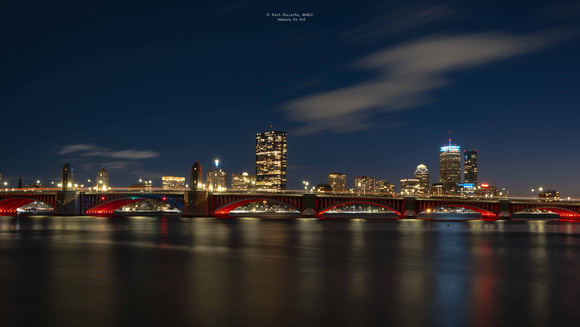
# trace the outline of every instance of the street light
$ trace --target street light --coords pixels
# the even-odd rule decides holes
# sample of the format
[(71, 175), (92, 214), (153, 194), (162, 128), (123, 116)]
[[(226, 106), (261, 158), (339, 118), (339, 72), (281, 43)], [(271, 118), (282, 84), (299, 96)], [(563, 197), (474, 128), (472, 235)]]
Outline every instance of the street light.
[(304, 185), (305, 190), (306, 194), (308, 192), (308, 188), (309, 182), (307, 181), (302, 181)]

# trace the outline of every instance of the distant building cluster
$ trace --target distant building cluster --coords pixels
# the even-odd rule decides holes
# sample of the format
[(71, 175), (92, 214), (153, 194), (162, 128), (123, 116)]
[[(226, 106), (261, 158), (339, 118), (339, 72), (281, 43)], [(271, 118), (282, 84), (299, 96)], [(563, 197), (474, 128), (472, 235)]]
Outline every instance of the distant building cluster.
[[(302, 181), (306, 191), (345, 193), (372, 194), (394, 196), (399, 193), (403, 196), (450, 196), (509, 197), (509, 190), (480, 182), (478, 178), (478, 150), (464, 150), (462, 155), (460, 146), (453, 144), (449, 138), (449, 143), (439, 148), (439, 180), (431, 183), (430, 172), (425, 164), (419, 164), (415, 169), (413, 175), (399, 180), (400, 191), (397, 192), (395, 184), (372, 176), (363, 175), (354, 177), (352, 187), (348, 186), (346, 174), (339, 172), (329, 172), (327, 182), (314, 185), (306, 181)], [(287, 190), (287, 132), (272, 130), (256, 134), (255, 153), (255, 175), (245, 172), (231, 175), (230, 183), (228, 188), (228, 176), (225, 169), (220, 166), (218, 159), (204, 177), (202, 166), (198, 161), (192, 164), (188, 185), (185, 177), (173, 176), (161, 176), (162, 189), (171, 190), (181, 190), (188, 189), (192, 191), (201, 190), (214, 191), (237, 190), (241, 191), (254, 190), (270, 191)], [(63, 166), (59, 187), (62, 191), (72, 191), (80, 187), (86, 189), (83, 184), (75, 184), (75, 170), (68, 162)], [(108, 173), (103, 166), (97, 173), (96, 181), (88, 180), (88, 190), (103, 191), (111, 190)], [(539, 187), (537, 197), (546, 200), (559, 200), (561, 195), (555, 190), (543, 190)], [(130, 184), (130, 189), (153, 190), (153, 184), (151, 180), (140, 179), (138, 183)], [(39, 180), (35, 183), (24, 186), (20, 175), (17, 188), (44, 188), (47, 186)], [(0, 187), (8, 188), (8, 184), (0, 173)], [(53, 187), (58, 185), (52, 180)], [(532, 188), (532, 195), (536, 195)]]

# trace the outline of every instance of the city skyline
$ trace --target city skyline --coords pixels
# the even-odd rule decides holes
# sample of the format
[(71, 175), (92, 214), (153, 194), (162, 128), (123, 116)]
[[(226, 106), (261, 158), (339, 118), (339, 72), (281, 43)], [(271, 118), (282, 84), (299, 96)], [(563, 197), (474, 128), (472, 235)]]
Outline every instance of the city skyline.
[[(208, 167), (218, 157), (229, 174), (254, 171), (253, 134), (271, 127), (289, 132), (288, 189), (302, 189), (302, 181), (324, 182), (331, 171), (345, 173), (350, 184), (352, 177), (364, 175), (398, 184), (399, 179), (411, 177), (415, 167), (422, 163), (430, 169), (432, 182), (438, 178), (438, 157), (432, 151), (445, 142), (447, 132), (452, 129), (454, 142), (466, 149), (478, 149), (478, 182), (507, 187), (513, 195), (531, 195), (531, 188), (557, 189), (562, 194), (580, 198), (578, 165), (580, 161), (576, 143), (580, 136), (573, 117), (580, 102), (577, 78), (580, 73), (579, 14), (568, 2), (467, 2), (396, 1), (381, 5), (371, 0), (336, 6), (323, 2), (267, 3), (263, 1), (194, 4), (152, 1), (138, 5), (86, 2), (71, 6), (57, 4), (31, 5), (16, 2), (8, 4), (0, 14), (5, 27), (0, 32), (6, 41), (4, 53), (6, 69), (0, 80), (3, 89), (0, 104), (4, 117), (0, 172), (10, 185), (16, 185), (20, 171), (25, 184), (57, 178), (63, 163), (72, 162), (78, 175), (93, 179), (99, 168), (106, 167), (112, 184), (129, 185), (141, 178), (159, 183), (162, 176), (190, 176), (189, 168), (195, 160)], [(313, 13), (302, 23), (283, 23), (265, 14), (279, 12)]]
[[(343, 191), (370, 193), (408, 193), (417, 191), (417, 194), (426, 194), (443, 195), (429, 189), (441, 185), (443, 193), (447, 195), (457, 195), (471, 193), (475, 190), (464, 190), (462, 186), (470, 184), (477, 189), (478, 185), (500, 191), (506, 191), (505, 185), (499, 184), (499, 188), (488, 183), (472, 183), (471, 178), (477, 180), (477, 150), (464, 151), (465, 158), (461, 161), (460, 146), (455, 144), (449, 139), (447, 145), (440, 147), (439, 169), (447, 174), (451, 171), (453, 181), (444, 182), (448, 177), (442, 178), (440, 174), (438, 183), (434, 180), (430, 184), (430, 174), (426, 165), (420, 163), (414, 171), (413, 179), (405, 178), (399, 179), (401, 187), (397, 190), (394, 184), (380, 177), (361, 175), (354, 176), (352, 188), (347, 181), (346, 174), (336, 172), (327, 174), (328, 185), (332, 190), (336, 177), (341, 175)], [(161, 176), (161, 189), (205, 189), (222, 191), (228, 189), (286, 190), (285, 186), (286, 182), (274, 188), (269, 184), (260, 185), (256, 182), (257, 176), (239, 172), (231, 173), (231, 179), (228, 183), (228, 172), (220, 166), (220, 160), (216, 158), (212, 167), (207, 171), (205, 184), (196, 185), (198, 181), (203, 179), (203, 165), (196, 160), (191, 167), (189, 179), (179, 176)], [(260, 170), (265, 161), (280, 161), (265, 170), (283, 168), (283, 180), (286, 181), (286, 154), (287, 133), (282, 131), (274, 131), (271, 125), (271, 131), (256, 134), (256, 173)], [(47, 184), (41, 179), (36, 179), (35, 183), (26, 184), (24, 188), (56, 187), (66, 189), (74, 187), (83, 188), (97, 188), (107, 190), (109, 183), (107, 170), (103, 166), (97, 173), (97, 178), (92, 180), (85, 175), (75, 180), (76, 169), (68, 162), (63, 166), (63, 170), (59, 181), (52, 177)], [(113, 188), (136, 187), (158, 187), (151, 179), (144, 181), (141, 177), (138, 183), (133, 183), (129, 186), (113, 186)], [(325, 185), (325, 181), (318, 181), (302, 180), (305, 191), (314, 190), (316, 184)], [(542, 186), (531, 189), (532, 198), (543, 190), (556, 191)], [(467, 153), (474, 157), (468, 161), (469, 171), (463, 169), (467, 159)], [(0, 173), (0, 182), (4, 188), (16, 188), (8, 186)], [(393, 190), (386, 192), (378, 190), (379, 184), (386, 190), (388, 183)], [(74, 182), (66, 184), (61, 185), (60, 181), (74, 179)], [(447, 158), (451, 154), (454, 161), (451, 168)], [(22, 177), (20, 173), (17, 188), (22, 188)], [(279, 175), (273, 175), (279, 180)], [(471, 171), (474, 166), (476, 171)], [(70, 173), (65, 174), (70, 168)], [(298, 188), (292, 190), (302, 190)]]

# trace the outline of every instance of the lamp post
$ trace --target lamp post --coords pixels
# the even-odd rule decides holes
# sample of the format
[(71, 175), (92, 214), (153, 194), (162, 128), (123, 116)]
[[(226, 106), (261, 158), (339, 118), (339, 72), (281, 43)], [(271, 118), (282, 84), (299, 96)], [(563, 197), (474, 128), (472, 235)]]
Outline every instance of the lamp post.
[(309, 182), (307, 181), (302, 181), (303, 184), (305, 189), (305, 193), (308, 193), (308, 188)]

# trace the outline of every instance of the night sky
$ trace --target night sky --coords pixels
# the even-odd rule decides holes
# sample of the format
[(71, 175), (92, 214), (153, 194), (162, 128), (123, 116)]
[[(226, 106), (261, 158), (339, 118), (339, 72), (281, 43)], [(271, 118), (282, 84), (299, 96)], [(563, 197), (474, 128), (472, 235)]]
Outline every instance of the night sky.
[[(425, 164), (431, 173), (431, 182), (439, 182), (439, 147), (446, 144), (450, 130), (454, 142), (464, 150), (479, 150), (479, 181), (511, 190), (511, 195), (530, 196), (530, 188), (558, 189), (563, 196), (580, 197), (580, 105), (580, 2), (488, 1), (431, 2), (323, 1), (86, 1), (62, 2), (4, 1), (0, 12), (1, 53), (0, 104), (2, 127), (0, 174), (15, 188), (20, 171), (25, 184), (59, 179), (61, 166), (68, 161), (75, 167), (79, 183), (94, 178), (101, 165), (108, 170), (112, 187), (125, 187), (141, 178), (151, 179), (157, 187), (163, 175), (188, 176), (192, 162), (199, 161), (206, 172), (217, 157), (228, 174), (255, 171), (255, 134), (273, 128), (288, 132), (288, 188), (301, 189), (303, 179), (313, 184), (325, 182), (329, 172), (345, 172), (350, 187), (354, 176), (366, 175), (388, 180), (399, 188), (399, 179), (412, 177), (416, 165)], [(304, 21), (281, 22), (266, 14), (313, 13)]]

